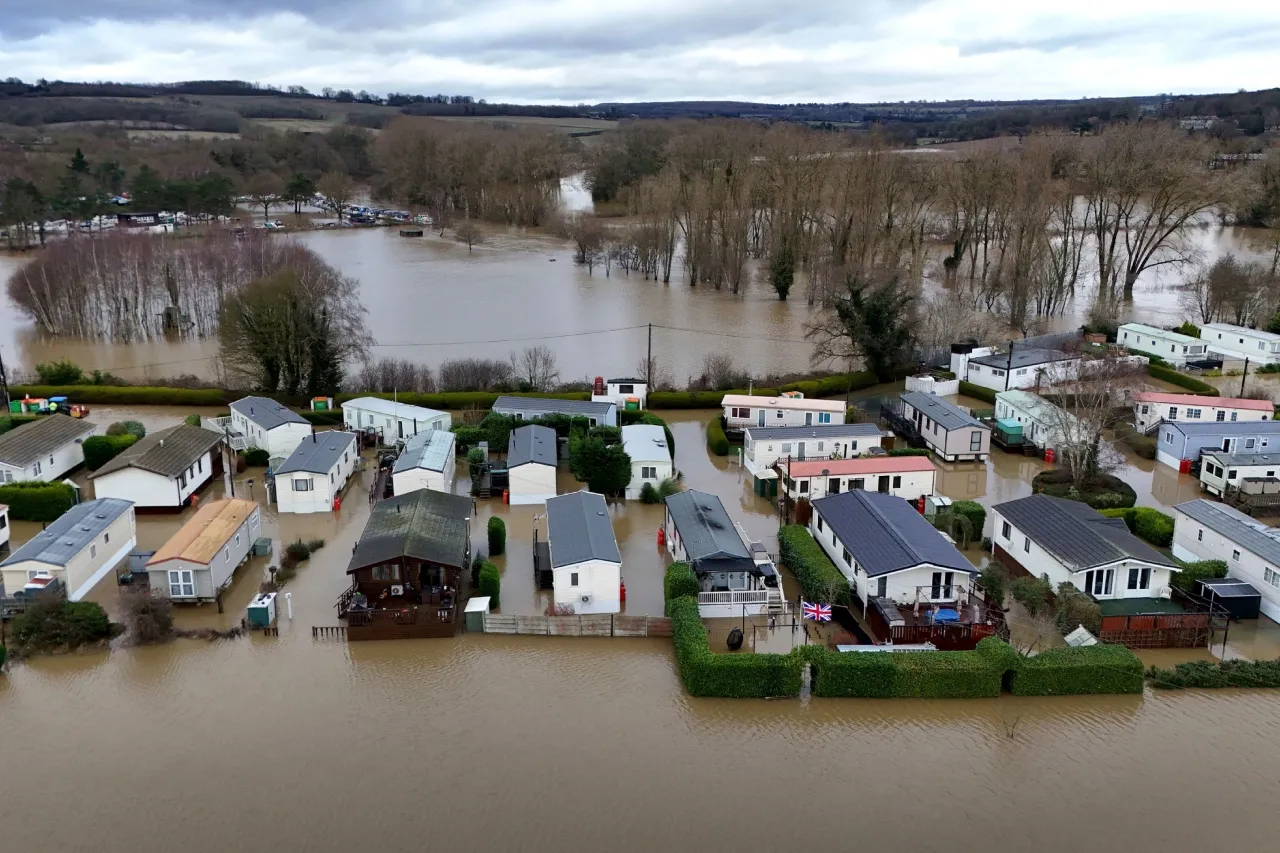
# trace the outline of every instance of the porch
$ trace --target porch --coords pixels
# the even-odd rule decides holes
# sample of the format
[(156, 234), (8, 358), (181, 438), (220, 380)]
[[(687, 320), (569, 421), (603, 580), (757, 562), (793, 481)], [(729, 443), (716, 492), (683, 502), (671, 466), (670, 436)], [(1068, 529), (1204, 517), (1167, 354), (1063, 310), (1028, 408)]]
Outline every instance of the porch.
[(699, 612), (705, 618), (710, 618), (764, 615), (778, 615), (787, 611), (787, 604), (780, 588), (765, 588), (750, 590), (710, 591), (698, 593)]
[(873, 636), (878, 642), (895, 645), (931, 643), (940, 650), (971, 650), (984, 638), (995, 636), (1008, 641), (1009, 631), (1002, 610), (988, 605), (984, 591), (977, 585), (956, 584), (950, 590), (931, 587), (918, 587), (914, 604), (900, 604), (888, 598), (873, 598), (866, 608), (866, 620)]
[(1203, 648), (1216, 641), (1213, 634), (1220, 631), (1224, 643), (1230, 622), (1230, 614), (1224, 607), (1195, 595), (1175, 589), (1172, 598), (1131, 598), (1098, 600), (1102, 615), (1099, 637), (1100, 642), (1121, 644), (1131, 648)]
[(224, 417), (206, 418), (201, 420), (201, 425), (213, 431), (222, 433), (226, 438), (228, 445), (233, 450), (240, 452), (247, 450), (247, 437), (232, 426), (232, 419), (229, 415)]
[(347, 637), (350, 641), (369, 640), (450, 637), (455, 635), (460, 621), (457, 592), (437, 589), (428, 592), (393, 595), (389, 593), (373, 599), (361, 592), (358, 585), (354, 585), (341, 595), (336, 605), (339, 617), (347, 620)]

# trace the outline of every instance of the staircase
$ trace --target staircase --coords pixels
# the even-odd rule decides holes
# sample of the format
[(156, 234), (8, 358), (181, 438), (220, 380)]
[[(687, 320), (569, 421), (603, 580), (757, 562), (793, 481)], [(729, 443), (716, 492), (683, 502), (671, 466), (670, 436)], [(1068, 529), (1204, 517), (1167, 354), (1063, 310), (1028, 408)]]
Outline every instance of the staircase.
[(248, 448), (246, 437), (233, 428), (231, 417), (227, 417), (207, 418), (202, 420), (202, 425), (211, 430), (223, 433), (226, 437), (228, 445), (232, 450), (242, 452)]

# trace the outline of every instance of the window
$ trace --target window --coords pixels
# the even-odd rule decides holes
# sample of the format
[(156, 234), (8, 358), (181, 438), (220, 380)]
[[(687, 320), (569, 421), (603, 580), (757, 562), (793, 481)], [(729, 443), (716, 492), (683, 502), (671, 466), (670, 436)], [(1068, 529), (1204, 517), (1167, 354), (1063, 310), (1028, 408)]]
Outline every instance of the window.
[(634, 393), (634, 384), (619, 384), (619, 394), (630, 394)]
[(241, 535), (238, 531), (235, 536), (235, 540), (234, 541), (236, 546), (240, 545)]
[(1225, 411), (1219, 410), (1216, 414), (1216, 422), (1223, 422), (1225, 419)]
[(1204, 533), (1203, 529), (1199, 529), (1197, 533), (1197, 541), (1203, 541), (1203, 533)]
[(780, 419), (784, 418), (784, 412), (779, 410), (776, 414), (776, 418)]
[(1007, 521), (1003, 521), (1001, 529), (1001, 537), (1007, 540), (1011, 538), (1011, 524)]
[(1234, 422), (1237, 421), (1238, 417), (1238, 412), (1232, 412), (1231, 415), (1230, 420)]
[(184, 489), (187, 485), (187, 481), (185, 473), (178, 475), (177, 479), (177, 483), (180, 489)]
[(856, 490), (863, 490), (865, 487), (865, 482), (864, 478), (854, 478), (851, 482), (851, 489)]
[(1200, 419), (1201, 417), (1202, 410), (1198, 408), (1188, 408), (1186, 415), (1188, 419)]
[(1113, 589), (1114, 569), (1089, 571), (1085, 573), (1085, 591), (1095, 596), (1111, 596)]
[(1264, 580), (1273, 587), (1280, 588), (1280, 574), (1268, 567), (1264, 569)]
[[(109, 544), (110, 539), (109, 538), (109, 532), (104, 534), (104, 544)], [(4, 527), (3, 520), (4, 519), (0, 519), (0, 527)]]
[(1168, 416), (1170, 420), (1176, 419), (1178, 415), (1178, 407), (1174, 406), (1175, 407), (1170, 407)]
[(1238, 561), (1240, 556), (1240, 551), (1233, 549), (1232, 554), (1232, 561)]
[(751, 416), (751, 409), (748, 407), (731, 407), (731, 417), (741, 419), (749, 419)]
[(656, 470), (656, 466), (642, 466), (641, 479), (656, 479), (657, 474)]
[(851, 450), (858, 450), (858, 443), (856, 440), (851, 443)]
[(312, 480), (308, 478), (306, 479), (294, 479), (292, 482), (294, 492), (304, 492), (312, 490)]
[(90, 546), (90, 551), (91, 559), (96, 557), (96, 545), (92, 544)]
[(902, 479), (900, 475), (896, 475), (893, 477), (892, 488), (900, 488)]
[(344, 453), (343, 460), (345, 464), (348, 460), (349, 456), (348, 452), (344, 451)]
[(818, 442), (817, 443), (817, 451), (820, 452), (824, 452), (824, 442), (820, 441)]
[(1167, 432), (1163, 434), (1165, 442), (1171, 444), (1172, 442), (1172, 432)]
[(1128, 570), (1128, 576), (1127, 589), (1132, 590), (1145, 590), (1149, 588), (1150, 584), (1150, 568), (1132, 568)]
[(203, 457), (197, 460), (196, 468), (198, 473), (202, 473), (203, 469)]
[(781, 444), (781, 453), (786, 454), (790, 454), (792, 451), (792, 446), (790, 442), (786, 442)]
[(993, 375), (997, 377), (1003, 377), (1006, 371), (992, 368)]
[(851, 558), (849, 553), (846, 548), (842, 548), (842, 558), (846, 565), (851, 565)]
[(1145, 404), (1141, 405), (1140, 413), (1143, 415), (1147, 415), (1149, 412), (1149, 406)]
[(51, 466), (55, 464), (55, 459), (53, 455), (51, 454), (49, 458), (49, 463)]
[(1252, 449), (1255, 447), (1256, 441), (1254, 438), (1246, 438), (1245, 443), (1245, 449)]
[(1234, 469), (1229, 469), (1227, 473), (1227, 480), (1231, 480), (1235, 479), (1237, 475), (1237, 471)]
[(798, 487), (798, 491), (802, 494), (809, 492), (809, 482), (807, 479), (799, 481)]
[(33, 470), (36, 475), (39, 475), (41, 472), (41, 463), (38, 461), (36, 461), (33, 466)]
[(817, 514), (816, 519), (817, 519), (816, 524), (818, 531), (823, 531), (823, 520), (821, 516)]
[(394, 582), (399, 581), (401, 576), (400, 566), (398, 563), (377, 565), (372, 567), (372, 579), (375, 581), (390, 581)]
[(818, 424), (829, 424), (832, 422), (831, 417), (831, 413), (818, 413)]
[(1263, 447), (1267, 447), (1268, 445), (1269, 439), (1267, 438), (1264, 438), (1260, 439), (1260, 446)]
[(1030, 542), (1029, 537), (1024, 537), (1024, 552), (1030, 553)]
[(1025, 375), (1027, 371), (1027, 369), (1023, 368), (1025, 369), (1020, 369), (1016, 371), (1015, 375), (1020, 376)]
[(570, 586), (575, 587), (579, 586), (579, 573), (574, 572), (570, 574)]
[(971, 451), (980, 451), (982, 442), (982, 432), (978, 430), (971, 431)]
[(193, 579), (193, 572), (189, 570), (173, 570), (168, 572), (169, 588), (170, 597), (195, 597), (195, 587)]

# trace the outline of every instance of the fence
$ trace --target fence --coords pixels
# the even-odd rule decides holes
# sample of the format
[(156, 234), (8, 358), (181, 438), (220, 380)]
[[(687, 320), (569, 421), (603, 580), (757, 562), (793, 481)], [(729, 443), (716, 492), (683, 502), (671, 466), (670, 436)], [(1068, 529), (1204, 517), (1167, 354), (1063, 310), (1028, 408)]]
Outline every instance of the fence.
[(614, 614), (567, 616), (535, 616), (484, 614), (484, 632), (496, 634), (605, 637), (671, 637), (671, 620), (664, 617), (628, 616)]

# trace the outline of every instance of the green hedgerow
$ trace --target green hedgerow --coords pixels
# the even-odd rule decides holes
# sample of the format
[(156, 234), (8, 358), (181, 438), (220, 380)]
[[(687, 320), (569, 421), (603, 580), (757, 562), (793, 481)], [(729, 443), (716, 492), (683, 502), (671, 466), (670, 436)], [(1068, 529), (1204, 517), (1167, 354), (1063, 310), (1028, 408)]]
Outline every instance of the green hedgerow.
[(72, 507), (75, 501), (75, 493), (72, 487), (62, 482), (24, 481), (15, 481), (0, 485), (0, 502), (9, 506), (10, 519), (43, 522), (52, 522)]
[(799, 581), (807, 599), (812, 601), (838, 603), (847, 603), (849, 599), (849, 584), (847, 579), (832, 562), (811, 535), (806, 527), (799, 525), (786, 525), (779, 530), (779, 540), (781, 561)]
[(264, 467), (270, 463), (270, 454), (266, 449), (258, 448), (251, 448), (246, 450), (241, 454), (247, 466)]
[(706, 433), (707, 446), (711, 453), (718, 456), (727, 456), (730, 451), (730, 443), (725, 434), (721, 416), (717, 416), (708, 421)]
[(491, 597), (490, 608), (496, 611), (500, 606), (501, 575), (496, 565), (487, 561), (483, 561), (478, 572), (477, 594), (481, 596)]
[(1143, 688), (1143, 669), (1141, 661), (1126, 647), (1115, 645), (1099, 644), (1094, 646), (1053, 648), (1023, 660), (1014, 674), (1011, 689), (1015, 695), (1032, 696), (1141, 693)]
[(504, 520), (495, 516), (488, 519), (487, 528), (488, 549), (491, 556), (499, 556), (505, 552), (506, 536), (506, 529)]
[(138, 437), (132, 434), (122, 432), (113, 435), (91, 436), (83, 441), (82, 448), (86, 467), (90, 470), (97, 470), (138, 441)]
[(684, 562), (675, 562), (668, 567), (664, 576), (664, 601), (668, 603), (678, 598), (691, 595), (695, 600), (701, 589), (698, 579), (689, 564)]

